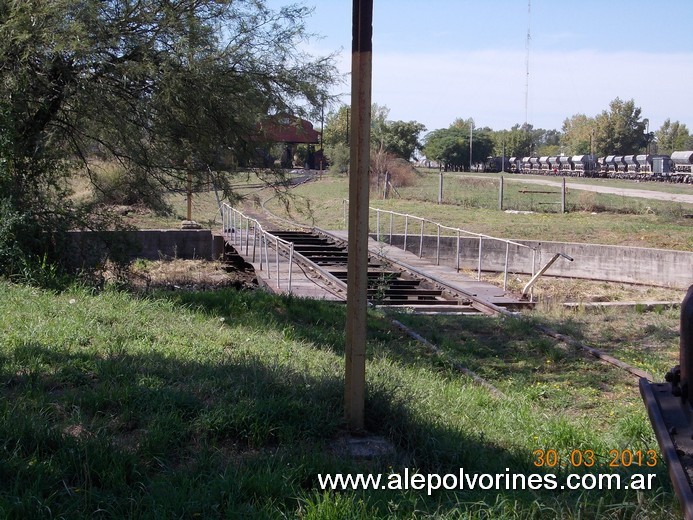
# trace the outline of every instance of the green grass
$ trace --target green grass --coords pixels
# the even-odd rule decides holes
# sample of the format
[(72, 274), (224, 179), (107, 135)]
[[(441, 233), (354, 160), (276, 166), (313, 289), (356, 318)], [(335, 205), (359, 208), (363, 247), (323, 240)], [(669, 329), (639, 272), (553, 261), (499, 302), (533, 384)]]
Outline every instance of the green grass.
[[(532, 214), (509, 214), (498, 210), (498, 175), (488, 174), (488, 178), (478, 178), (478, 174), (445, 174), (444, 205), (438, 205), (438, 173), (433, 171), (421, 171), (415, 186), (398, 189), (402, 198), (380, 201), (375, 193), (371, 194), (371, 206), (428, 218), (446, 225), (505, 238), (548, 241), (584, 242), (684, 250), (693, 250), (693, 220), (684, 216), (693, 213), (693, 205), (595, 193), (569, 189), (567, 201), (569, 212), (564, 214), (556, 213), (558, 205), (542, 203), (559, 201), (559, 195), (521, 194), (520, 189), (542, 190), (546, 187), (512, 182), (505, 183), (505, 208), (536, 212)], [(344, 229), (343, 201), (348, 197), (348, 185), (346, 176), (325, 174), (321, 180), (305, 184), (279, 196), (272, 189), (259, 190), (255, 187), (262, 181), (255, 174), (239, 173), (234, 185), (238, 194), (244, 197), (247, 207), (258, 207), (260, 201), (267, 201), (267, 207), (278, 214), (300, 223), (331, 229)], [(127, 222), (139, 228), (177, 228), (186, 215), (186, 200), (184, 194), (172, 194), (167, 198), (174, 211), (169, 216), (135, 211), (127, 216)], [(206, 228), (214, 228), (220, 225), (217, 202), (213, 191), (194, 194), (193, 203), (193, 218)], [(594, 180), (569, 178), (570, 182), (678, 193), (693, 192), (690, 186), (661, 183), (638, 183), (614, 180)], [(404, 223), (396, 223), (399, 230)], [(526, 177), (512, 176), (513, 180)], [(557, 191), (547, 186), (546, 191)]]
[[(0, 514), (2, 518), (451, 518), (674, 518), (680, 516), (662, 463), (656, 467), (656, 491), (476, 491), (427, 493), (414, 490), (323, 492), (317, 486), (318, 472), (439, 472), (532, 473), (540, 472), (532, 464), (535, 449), (594, 450), (601, 463), (608, 461), (608, 450), (657, 448), (632, 379), (536, 333), (527, 322), (506, 319), (402, 317), (440, 345), (442, 354), (433, 355), (392, 327), (385, 315), (369, 314), (366, 422), (368, 430), (391, 441), (397, 454), (365, 461), (352, 459), (334, 448), (344, 435), (342, 412), (345, 307), (335, 304), (229, 290), (206, 293), (164, 292), (143, 298), (112, 290), (97, 294), (77, 288), (58, 294), (1, 282), (0, 291)], [(573, 314), (546, 317), (552, 327), (576, 327), (575, 319), (590, 321), (596, 344), (615, 348), (619, 339), (600, 335), (599, 321)], [(671, 312), (662, 312), (647, 330), (663, 349), (671, 343), (677, 322)], [(505, 398), (497, 398), (454, 370), (453, 362), (466, 363), (503, 391)], [(642, 362), (651, 369), (662, 359), (655, 348), (653, 358)], [(625, 475), (648, 472), (646, 468), (620, 468)]]
[[(407, 214), (425, 217), (445, 225), (504, 238), (550, 241), (582, 242), (686, 250), (693, 250), (693, 221), (683, 215), (693, 214), (693, 205), (600, 194), (570, 190), (568, 205), (576, 210), (563, 214), (543, 212), (539, 203), (553, 197), (554, 202), (559, 200), (558, 195), (532, 195), (534, 202), (517, 192), (522, 184), (506, 183), (507, 207), (518, 209), (541, 211), (533, 214), (511, 214), (497, 210), (498, 181), (494, 179), (481, 179), (449, 173), (444, 190), (444, 204), (437, 205), (438, 174), (426, 173), (420, 175), (415, 186), (399, 189), (401, 197), (384, 201), (371, 194), (371, 206)], [(293, 190), (295, 196), (292, 217), (295, 221), (328, 229), (344, 229), (342, 202), (348, 195), (347, 179), (343, 177), (329, 176), (322, 181), (305, 184)], [(268, 207), (282, 216), (286, 214), (284, 206), (270, 200)], [(632, 187), (633, 183), (621, 182), (621, 187)], [(375, 224), (373, 214), (370, 225), (374, 229)], [(544, 189), (540, 185), (528, 189)], [(680, 186), (680, 190), (687, 190), (688, 186)], [(398, 229), (403, 227), (403, 222), (398, 222)]]

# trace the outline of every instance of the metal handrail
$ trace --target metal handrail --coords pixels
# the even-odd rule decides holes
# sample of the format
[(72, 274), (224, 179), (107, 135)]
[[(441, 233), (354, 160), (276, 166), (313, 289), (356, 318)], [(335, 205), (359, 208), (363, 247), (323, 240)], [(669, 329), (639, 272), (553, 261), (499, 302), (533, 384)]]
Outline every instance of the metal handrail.
[(444, 225), (426, 218), (372, 207), (369, 210), (376, 212), (376, 233), (377, 241), (380, 241), (380, 230), (381, 214), (390, 214), (390, 243), (392, 239), (392, 221), (395, 216), (404, 217), (405, 223), (404, 249), (406, 250), (408, 225), (410, 219), (420, 223), (419, 244), (419, 258), (423, 257), (423, 247), (425, 224), (433, 225), (436, 229), (437, 242), (436, 249), (436, 265), (440, 265), (440, 240), (442, 231), (451, 231), (456, 238), (456, 270), (460, 271), (460, 243), (462, 235), (479, 238), (477, 270), (477, 280), (481, 280), (483, 249), (484, 240), (494, 241), (505, 243), (506, 247), (504, 270), (504, 281), (503, 290), (507, 289), (509, 258), (509, 247), (512, 245), (532, 251), (532, 275), (534, 275), (537, 248), (507, 239), (500, 238), (485, 234), (468, 231), (463, 229)]
[[(509, 251), (510, 245), (526, 249), (532, 252), (531, 271), (533, 279), (536, 272), (536, 260), (537, 248), (511, 240), (491, 236), (486, 234), (473, 232), (451, 226), (447, 226), (426, 218), (372, 207), (368, 209), (376, 213), (376, 241), (381, 242), (381, 214), (390, 214), (389, 229), (390, 244), (392, 242), (393, 228), (393, 217), (398, 216), (404, 218), (404, 240), (402, 248), (406, 251), (409, 235), (409, 224), (410, 220), (420, 223), (419, 242), (419, 258), (423, 257), (423, 244), (425, 227), (427, 223), (436, 227), (437, 232), (436, 265), (440, 265), (440, 247), (441, 231), (452, 231), (451, 237), (456, 237), (456, 257), (455, 270), (460, 271), (460, 242), (462, 236), (476, 237), (479, 241), (477, 269), (477, 280), (481, 280), (483, 248), (483, 244), (485, 240), (505, 243), (506, 247), (504, 270), (504, 280), (503, 289), (507, 290), (509, 260)], [(348, 199), (343, 199), (345, 222), (347, 213)]]
[(270, 265), (268, 246), (274, 246), (275, 252), (275, 267), (277, 288), (281, 290), (281, 281), (280, 258), (286, 258), (288, 263), (287, 289), (288, 293), (292, 293), (292, 273), (294, 261), (294, 244), (264, 230), (259, 221), (244, 214), (226, 203), (221, 205), (222, 227), (222, 232), (225, 238), (235, 246), (239, 246), (241, 251), (245, 246), (245, 256), (250, 255), (250, 250), (252, 246), (252, 262), (255, 262), (257, 250), (259, 245), (259, 265), (261, 271), (266, 268), (268, 276), (272, 276)]

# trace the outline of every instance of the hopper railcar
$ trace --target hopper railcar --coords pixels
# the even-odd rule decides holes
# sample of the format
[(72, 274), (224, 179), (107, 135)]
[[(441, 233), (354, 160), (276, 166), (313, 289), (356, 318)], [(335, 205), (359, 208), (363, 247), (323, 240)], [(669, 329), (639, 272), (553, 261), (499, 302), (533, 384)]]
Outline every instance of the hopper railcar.
[(592, 155), (525, 157), (488, 157), (485, 166), (485, 172), (502, 172), (525, 174), (560, 175), (565, 176), (627, 179), (639, 181), (651, 180), (684, 183), (693, 183), (693, 151), (675, 151), (670, 155), (646, 154), (618, 156), (612, 155), (596, 158)]

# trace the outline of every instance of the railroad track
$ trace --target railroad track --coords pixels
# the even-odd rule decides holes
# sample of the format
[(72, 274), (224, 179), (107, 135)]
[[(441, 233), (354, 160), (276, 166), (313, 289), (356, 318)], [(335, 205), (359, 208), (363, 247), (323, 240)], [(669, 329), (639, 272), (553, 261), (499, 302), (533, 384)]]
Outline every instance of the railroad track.
[[(371, 303), (383, 307), (411, 307), (421, 311), (434, 309), (439, 312), (451, 312), (477, 314), (481, 312), (491, 313), (486, 302), (476, 301), (471, 297), (464, 295), (424, 276), (418, 276), (393, 262), (370, 255), (368, 267), (368, 298)], [(273, 230), (269, 233), (294, 244), (294, 254), (300, 254), (303, 261), (319, 275), (333, 282), (338, 281), (342, 288), (346, 288), (348, 252), (346, 244), (326, 234), (315, 231), (295, 231)]]

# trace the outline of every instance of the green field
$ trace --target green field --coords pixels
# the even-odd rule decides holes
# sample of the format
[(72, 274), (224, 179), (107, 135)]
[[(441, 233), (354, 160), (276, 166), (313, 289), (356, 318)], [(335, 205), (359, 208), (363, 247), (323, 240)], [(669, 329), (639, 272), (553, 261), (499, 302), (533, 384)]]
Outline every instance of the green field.
[[(677, 311), (666, 309), (651, 313), (552, 313), (529, 319), (397, 316), (441, 347), (437, 355), (395, 330), (386, 316), (372, 311), (369, 318), (366, 419), (368, 431), (391, 442), (395, 452), (370, 460), (354, 459), (345, 453), (342, 412), (344, 306), (228, 289), (206, 293), (162, 292), (143, 297), (120, 291), (93, 292), (75, 288), (59, 294), (3, 283), (0, 287), (1, 386), (0, 419), (0, 516), (6, 518), (282, 518), (312, 519), (371, 518), (676, 518), (680, 515), (662, 462), (647, 468), (658, 454), (641, 459), (641, 465), (607, 467), (617, 453), (658, 450), (632, 377), (533, 330), (532, 319), (571, 333), (602, 349), (628, 353), (630, 361), (656, 373), (672, 363), (675, 351)], [(469, 491), (381, 490), (330, 492), (319, 490), (318, 473), (458, 474), (461, 467), (467, 473), (581, 475), (614, 472), (626, 479), (635, 474), (655, 474), (652, 490), (481, 490)], [(456, 363), (473, 369), (504, 394), (500, 398), (455, 370)], [(538, 450), (557, 450), (561, 466), (536, 468)], [(571, 455), (594, 458), (595, 467), (570, 466)]]
[[(505, 238), (550, 241), (584, 242), (684, 250), (693, 250), (693, 219), (686, 216), (693, 214), (693, 205), (595, 193), (569, 189), (567, 199), (568, 213), (557, 213), (559, 194), (520, 194), (521, 189), (544, 190), (542, 186), (505, 182), (504, 209), (534, 212), (525, 215), (498, 211), (498, 175), (490, 174), (488, 179), (480, 179), (477, 174), (446, 174), (443, 205), (438, 204), (438, 172), (420, 170), (415, 186), (398, 188), (399, 195), (385, 202), (373, 191), (370, 206), (427, 218), (445, 225)], [(259, 208), (261, 202), (266, 201), (266, 207), (279, 215), (301, 223), (328, 229), (345, 229), (343, 203), (348, 197), (348, 185), (346, 176), (326, 174), (316, 181), (295, 188), (287, 193), (243, 187), (257, 185), (258, 179), (253, 173), (238, 175), (237, 192), (245, 198), (247, 207)], [(184, 194), (173, 194), (168, 198), (173, 210), (170, 215), (161, 216), (135, 209), (126, 217), (129, 223), (141, 228), (176, 228), (186, 216), (186, 202)], [(211, 228), (221, 225), (214, 192), (195, 193), (193, 200), (193, 218), (206, 227)], [(616, 187), (693, 194), (693, 187), (686, 185), (670, 185), (663, 183), (640, 184), (626, 181), (574, 179), (570, 177), (569, 182), (579, 182)], [(556, 191), (555, 187), (546, 187), (546, 191)]]
[[(536, 212), (527, 214), (510, 213), (498, 210), (498, 181), (451, 173), (445, 180), (443, 205), (438, 204), (438, 175), (431, 172), (419, 175), (416, 185), (398, 189), (400, 196), (381, 201), (374, 192), (371, 196), (370, 206), (423, 217), (445, 225), (504, 238), (550, 241), (583, 242), (687, 250), (693, 250), (693, 219), (685, 217), (693, 212), (693, 205), (600, 194), (570, 189), (567, 202), (569, 212), (564, 214), (556, 213), (553, 205), (550, 213), (539, 203), (548, 199), (559, 201), (559, 195), (519, 194), (522, 184), (506, 182), (505, 187), (505, 208)], [(327, 229), (344, 229), (344, 221), (342, 208), (343, 200), (348, 197), (348, 186), (344, 177), (331, 176), (319, 182), (306, 184), (294, 190), (295, 199), (291, 217), (295, 220)], [(283, 205), (270, 203), (268, 207), (282, 216), (286, 214)], [(634, 183), (620, 181), (620, 188), (632, 188)], [(686, 186), (679, 186), (684, 193), (693, 192)], [(540, 190), (545, 187), (530, 185), (529, 189)]]

